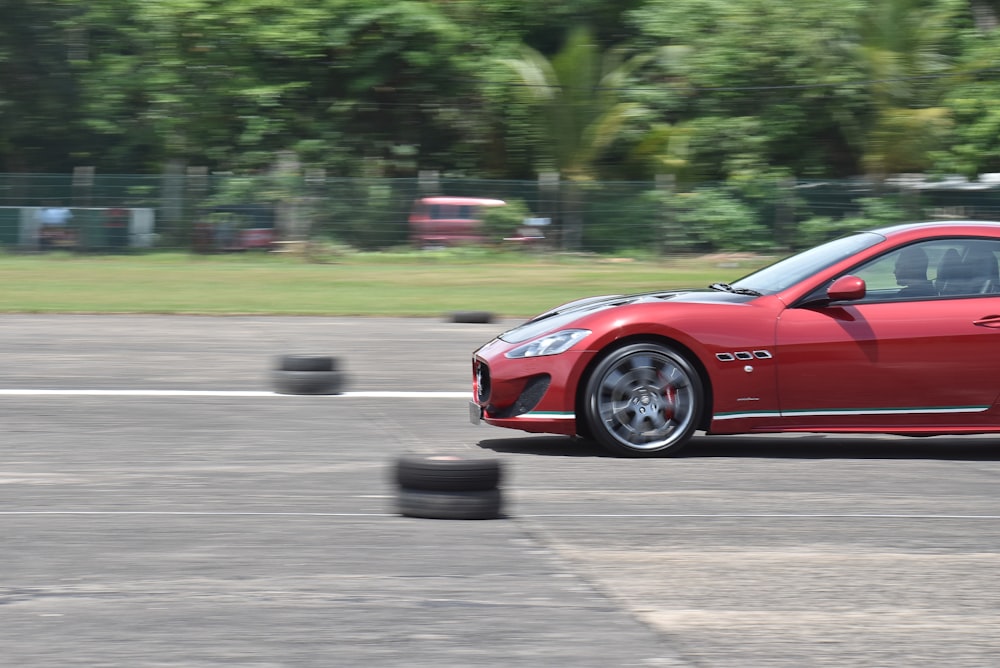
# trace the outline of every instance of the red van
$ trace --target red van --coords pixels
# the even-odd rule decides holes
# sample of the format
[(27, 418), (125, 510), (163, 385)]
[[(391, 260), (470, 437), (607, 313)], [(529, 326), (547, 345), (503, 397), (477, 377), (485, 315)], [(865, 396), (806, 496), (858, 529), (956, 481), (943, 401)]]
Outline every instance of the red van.
[(503, 200), (478, 198), (436, 196), (422, 198), (415, 201), (409, 220), (410, 238), (413, 244), (420, 247), (433, 246), (447, 246), (474, 243), (481, 243), (487, 240), (482, 228), (483, 208), (503, 206), (507, 203)]

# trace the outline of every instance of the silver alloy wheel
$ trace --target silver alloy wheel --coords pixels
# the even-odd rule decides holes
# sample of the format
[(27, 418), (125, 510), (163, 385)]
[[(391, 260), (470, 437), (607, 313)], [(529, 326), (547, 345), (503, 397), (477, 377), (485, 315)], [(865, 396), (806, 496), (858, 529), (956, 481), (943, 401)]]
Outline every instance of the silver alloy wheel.
[(665, 347), (655, 344), (633, 344), (613, 353), (598, 365), (588, 384), (588, 421), (596, 439), (613, 452), (636, 456), (660, 454), (679, 449), (696, 429), (701, 405), (702, 392), (700, 378), (684, 357)]

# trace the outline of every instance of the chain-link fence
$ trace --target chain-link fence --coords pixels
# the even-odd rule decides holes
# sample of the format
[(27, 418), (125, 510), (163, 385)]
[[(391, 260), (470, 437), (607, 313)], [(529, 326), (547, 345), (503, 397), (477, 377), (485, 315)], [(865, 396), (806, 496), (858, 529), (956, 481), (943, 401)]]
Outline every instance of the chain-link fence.
[[(652, 254), (801, 248), (850, 230), (901, 221), (943, 218), (1000, 219), (1000, 184), (989, 181), (932, 180), (919, 177), (897, 178), (876, 183), (861, 179), (838, 181), (762, 181), (736, 185), (719, 183), (675, 184), (670, 178), (649, 182), (571, 182), (550, 178), (528, 181), (450, 179), (427, 175), (415, 179), (331, 178), (314, 172), (242, 176), (180, 170), (162, 175), (97, 175), (83, 170), (71, 175), (0, 174), (0, 245), (9, 250), (36, 250), (59, 245), (90, 253), (159, 248), (211, 252), (276, 248), (288, 243), (323, 242), (369, 251), (418, 246), (432, 238), (442, 245), (450, 243), (449, 232), (426, 238), (414, 233), (421, 217), (453, 226), (471, 226), (477, 243), (523, 245), (558, 251)], [(467, 199), (465, 209), (420, 208), (423, 199), (438, 196)], [(507, 218), (479, 206), (470, 197), (504, 200)]]

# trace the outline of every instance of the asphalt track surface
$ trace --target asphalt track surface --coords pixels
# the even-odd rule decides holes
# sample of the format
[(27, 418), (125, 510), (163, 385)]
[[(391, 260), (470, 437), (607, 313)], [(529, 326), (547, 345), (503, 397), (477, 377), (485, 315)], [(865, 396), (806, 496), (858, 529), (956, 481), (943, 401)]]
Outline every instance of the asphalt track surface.
[[(464, 324), (428, 319), (0, 315), (0, 435), (0, 664), (7, 666), (247, 667), (684, 666), (704, 667), (995, 666), (1000, 662), (1000, 502), (1000, 439), (981, 437), (924, 439), (808, 436), (698, 437), (680, 458), (647, 461), (609, 458), (585, 442), (468, 424), (469, 353), (511, 323)], [(390, 467), (405, 452), (492, 456), (503, 462), (506, 518), (481, 521), (415, 519), (398, 516)], [(340, 358), (350, 378), (344, 396), (274, 396), (268, 377), (276, 356), (288, 353), (330, 354)]]

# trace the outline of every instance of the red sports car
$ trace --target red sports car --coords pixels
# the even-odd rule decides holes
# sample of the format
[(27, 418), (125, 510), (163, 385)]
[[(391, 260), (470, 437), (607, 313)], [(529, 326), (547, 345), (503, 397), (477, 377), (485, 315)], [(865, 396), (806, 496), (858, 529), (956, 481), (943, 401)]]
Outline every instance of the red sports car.
[(472, 421), (531, 432), (577, 435), (595, 440), (616, 455), (657, 456), (675, 454), (698, 429), (713, 434), (776, 432), (844, 432), (901, 434), (919, 436), (1000, 432), (1000, 285), (997, 256), (1000, 251), (1000, 223), (953, 221), (893, 226), (843, 237), (787, 258), (729, 284), (715, 283), (708, 288), (586, 298), (548, 311), (503, 334), (474, 352)]

